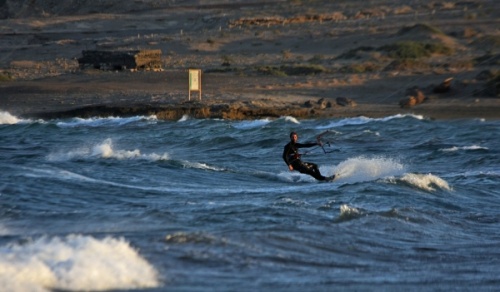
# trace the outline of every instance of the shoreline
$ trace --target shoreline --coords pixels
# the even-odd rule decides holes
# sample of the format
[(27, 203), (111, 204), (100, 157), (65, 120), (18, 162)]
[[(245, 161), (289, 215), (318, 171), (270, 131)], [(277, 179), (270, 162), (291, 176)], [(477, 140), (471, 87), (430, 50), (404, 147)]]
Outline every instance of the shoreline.
[(127, 104), (110, 102), (105, 104), (81, 105), (73, 104), (69, 106), (58, 107), (58, 109), (34, 109), (34, 105), (25, 102), (23, 106), (16, 106), (16, 110), (0, 108), (0, 110), (22, 118), (59, 119), (69, 118), (126, 117), (142, 115), (147, 116), (154, 115), (161, 120), (178, 120), (186, 116), (197, 119), (252, 120), (266, 118), (277, 118), (289, 116), (299, 119), (326, 119), (359, 117), (376, 118), (398, 115), (415, 115), (434, 120), (482, 119), (493, 120), (500, 120), (499, 114), (500, 110), (498, 106), (491, 107), (488, 103), (481, 105), (469, 104), (463, 104), (451, 106), (447, 105), (435, 105), (429, 104), (421, 105), (417, 108), (404, 109), (397, 106), (392, 106), (377, 104), (362, 104), (355, 107), (343, 108), (337, 107), (330, 109), (311, 108), (300, 106), (281, 108), (262, 106), (256, 106), (243, 102), (232, 103), (202, 102), (184, 102), (176, 104), (143, 104), (137, 103)]
[[(401, 108), (398, 103), (405, 90), (394, 87), (396, 91), (389, 91), (383, 85), (391, 81), (382, 80), (350, 87), (333, 88), (327, 83), (323, 86), (299, 87), (305, 82), (320, 84), (322, 79), (332, 79), (331, 75), (302, 78), (276, 78), (253, 76), (234, 76), (226, 74), (204, 74), (202, 101), (195, 98), (188, 102), (187, 77), (181, 69), (168, 72), (103, 73), (77, 73), (33, 80), (25, 80), (0, 83), (0, 88), (2, 92), (0, 110), (25, 118), (38, 118), (49, 119), (79, 117), (83, 118), (96, 117), (143, 115), (156, 115), (158, 119), (171, 120), (178, 120), (186, 115), (195, 118), (214, 118), (238, 120), (292, 116), (299, 119), (345, 118), (361, 116), (376, 118), (400, 114), (415, 114), (431, 119), (500, 119), (500, 99), (461, 96), (462, 91), (458, 91), (439, 97), (429, 97), (425, 102), (409, 108)], [(345, 92), (350, 92), (349, 98), (354, 104), (339, 105), (336, 99)]]

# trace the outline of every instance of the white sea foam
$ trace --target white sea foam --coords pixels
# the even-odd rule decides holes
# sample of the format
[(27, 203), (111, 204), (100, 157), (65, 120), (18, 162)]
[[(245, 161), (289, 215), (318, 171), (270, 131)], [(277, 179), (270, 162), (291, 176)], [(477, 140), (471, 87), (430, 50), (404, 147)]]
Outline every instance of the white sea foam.
[(362, 116), (361, 117), (347, 118), (336, 121), (331, 122), (330, 124), (318, 127), (318, 129), (327, 129), (336, 127), (340, 127), (350, 125), (359, 125), (366, 124), (372, 122), (386, 122), (394, 119), (398, 119), (410, 117), (415, 119), (420, 120), (424, 119), (424, 117), (419, 115), (407, 114), (399, 114), (395, 115), (381, 118), (370, 118)]
[(12, 115), (8, 112), (4, 111), (0, 111), (0, 125), (5, 124), (16, 124), (22, 121), (22, 120)]
[(423, 120), (424, 118), (425, 117), (421, 115), (409, 114), (397, 114), (395, 115), (382, 118), (374, 119), (377, 120), (388, 121), (394, 119), (406, 118), (408, 117), (413, 118), (419, 120)]
[(363, 133), (369, 134), (373, 134), (375, 136), (380, 137), (380, 133), (378, 131), (364, 130)]
[(439, 177), (431, 174), (417, 174), (409, 173), (402, 176), (401, 180), (415, 187), (428, 191), (435, 191), (436, 187), (441, 189), (448, 190), (453, 190), (446, 181)]
[[(289, 182), (315, 182), (316, 180), (312, 177), (308, 175), (297, 172), (296, 171), (292, 172), (287, 170), (288, 171), (283, 171), (277, 174), (277, 178), (284, 181)], [(323, 169), (319, 169), (323, 172), (324, 173)]]
[(405, 166), (394, 159), (379, 157), (372, 158), (360, 157), (350, 158), (347, 160), (342, 162), (334, 168), (334, 172), (337, 176), (336, 181), (347, 183), (354, 183), (374, 180), (391, 176), (399, 176), (405, 173)]
[(462, 150), (468, 151), (471, 150), (488, 150), (488, 148), (477, 145), (473, 145), (471, 146), (460, 146), (462, 147), (455, 146), (448, 148), (440, 149), (440, 151), (445, 152), (454, 152)]
[(223, 171), (226, 169), (215, 167), (216, 166), (211, 166), (204, 163), (194, 162), (186, 161), (182, 161), (183, 166), (186, 168), (191, 168), (207, 170), (219, 171)]
[(264, 119), (254, 120), (250, 121), (246, 121), (238, 122), (234, 124), (233, 125), (234, 128), (242, 130), (249, 129), (259, 128), (264, 126), (270, 123), (272, 121), (268, 118), (266, 118)]
[(158, 273), (126, 240), (108, 237), (101, 239), (97, 239), (90, 236), (70, 235), (63, 238), (58, 237), (50, 238), (44, 237), (25, 243), (16, 243), (0, 247), (0, 284), (2, 291), (48, 291), (54, 289), (74, 291), (99, 291), (115, 289), (123, 289), (154, 288), (160, 286)]
[(56, 123), (59, 127), (63, 127), (68, 128), (85, 126), (88, 127), (116, 126), (122, 126), (131, 123), (144, 120), (147, 121), (157, 121), (157, 117), (154, 115), (149, 116), (137, 116), (129, 117), (123, 118), (125, 117), (112, 117), (101, 118), (99, 117), (82, 119), (84, 118), (74, 118), (69, 121), (61, 121)]
[[(383, 178), (403, 175), (405, 172), (405, 166), (394, 159), (379, 157), (370, 158), (362, 157), (358, 157), (354, 158), (350, 158), (340, 163), (336, 166), (328, 165), (320, 165), (319, 168), (321, 173), (326, 176), (336, 175), (335, 183), (354, 183), (377, 180)], [(316, 181), (313, 177), (296, 172), (284, 171), (278, 174), (278, 178), (286, 181), (303, 182), (312, 182)]]
[(186, 114), (182, 116), (181, 119), (178, 120), (178, 122), (182, 122), (186, 121), (190, 119), (189, 115)]
[(344, 218), (348, 218), (355, 217), (359, 216), (361, 213), (357, 208), (349, 206), (346, 204), (342, 204), (340, 207), (340, 217)]
[(49, 154), (47, 158), (51, 161), (64, 161), (74, 159), (103, 158), (110, 158), (122, 160), (129, 159), (138, 159), (156, 161), (169, 159), (168, 153), (158, 154), (154, 153), (148, 154), (142, 154), (139, 149), (127, 150), (115, 149), (111, 139), (106, 139), (101, 143), (94, 145), (81, 147), (65, 152), (58, 152)]
[(295, 117), (291, 116), (282, 116), (281, 119), (283, 119), (287, 122), (291, 122), (296, 124), (300, 124), (300, 123)]

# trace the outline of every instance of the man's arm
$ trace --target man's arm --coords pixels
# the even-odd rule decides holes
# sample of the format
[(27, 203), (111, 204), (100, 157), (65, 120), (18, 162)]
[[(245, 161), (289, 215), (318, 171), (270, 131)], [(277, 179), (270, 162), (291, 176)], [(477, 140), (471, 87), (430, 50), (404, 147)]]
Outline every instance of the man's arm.
[(284, 149), (282, 157), (286, 164), (289, 165), (290, 165), (289, 158), (289, 154), (288, 156), (290, 149), (290, 144), (287, 144), (284, 148)]
[(289, 157), (290, 157), (289, 153), (291, 150), (291, 146), (289, 142), (284, 148), (283, 155), (283, 159), (288, 166), (289, 170), (292, 171), (294, 170), (292, 165), (290, 161), (289, 162)]

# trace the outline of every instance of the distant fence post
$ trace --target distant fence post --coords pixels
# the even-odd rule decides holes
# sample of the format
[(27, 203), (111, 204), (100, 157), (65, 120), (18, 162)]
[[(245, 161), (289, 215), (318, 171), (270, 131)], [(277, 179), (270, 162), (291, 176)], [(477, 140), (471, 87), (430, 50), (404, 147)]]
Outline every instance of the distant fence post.
[(199, 69), (189, 69), (189, 95), (188, 100), (192, 99), (191, 98), (191, 91), (198, 91), (199, 95), (199, 99), (201, 102), (201, 70)]

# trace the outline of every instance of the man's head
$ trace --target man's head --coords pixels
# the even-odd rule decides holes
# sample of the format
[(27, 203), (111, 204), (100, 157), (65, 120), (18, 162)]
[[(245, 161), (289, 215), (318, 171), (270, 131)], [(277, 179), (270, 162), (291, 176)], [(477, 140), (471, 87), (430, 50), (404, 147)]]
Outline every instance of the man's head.
[(292, 142), (296, 142), (298, 140), (298, 136), (297, 133), (292, 131), (290, 134), (290, 139)]

